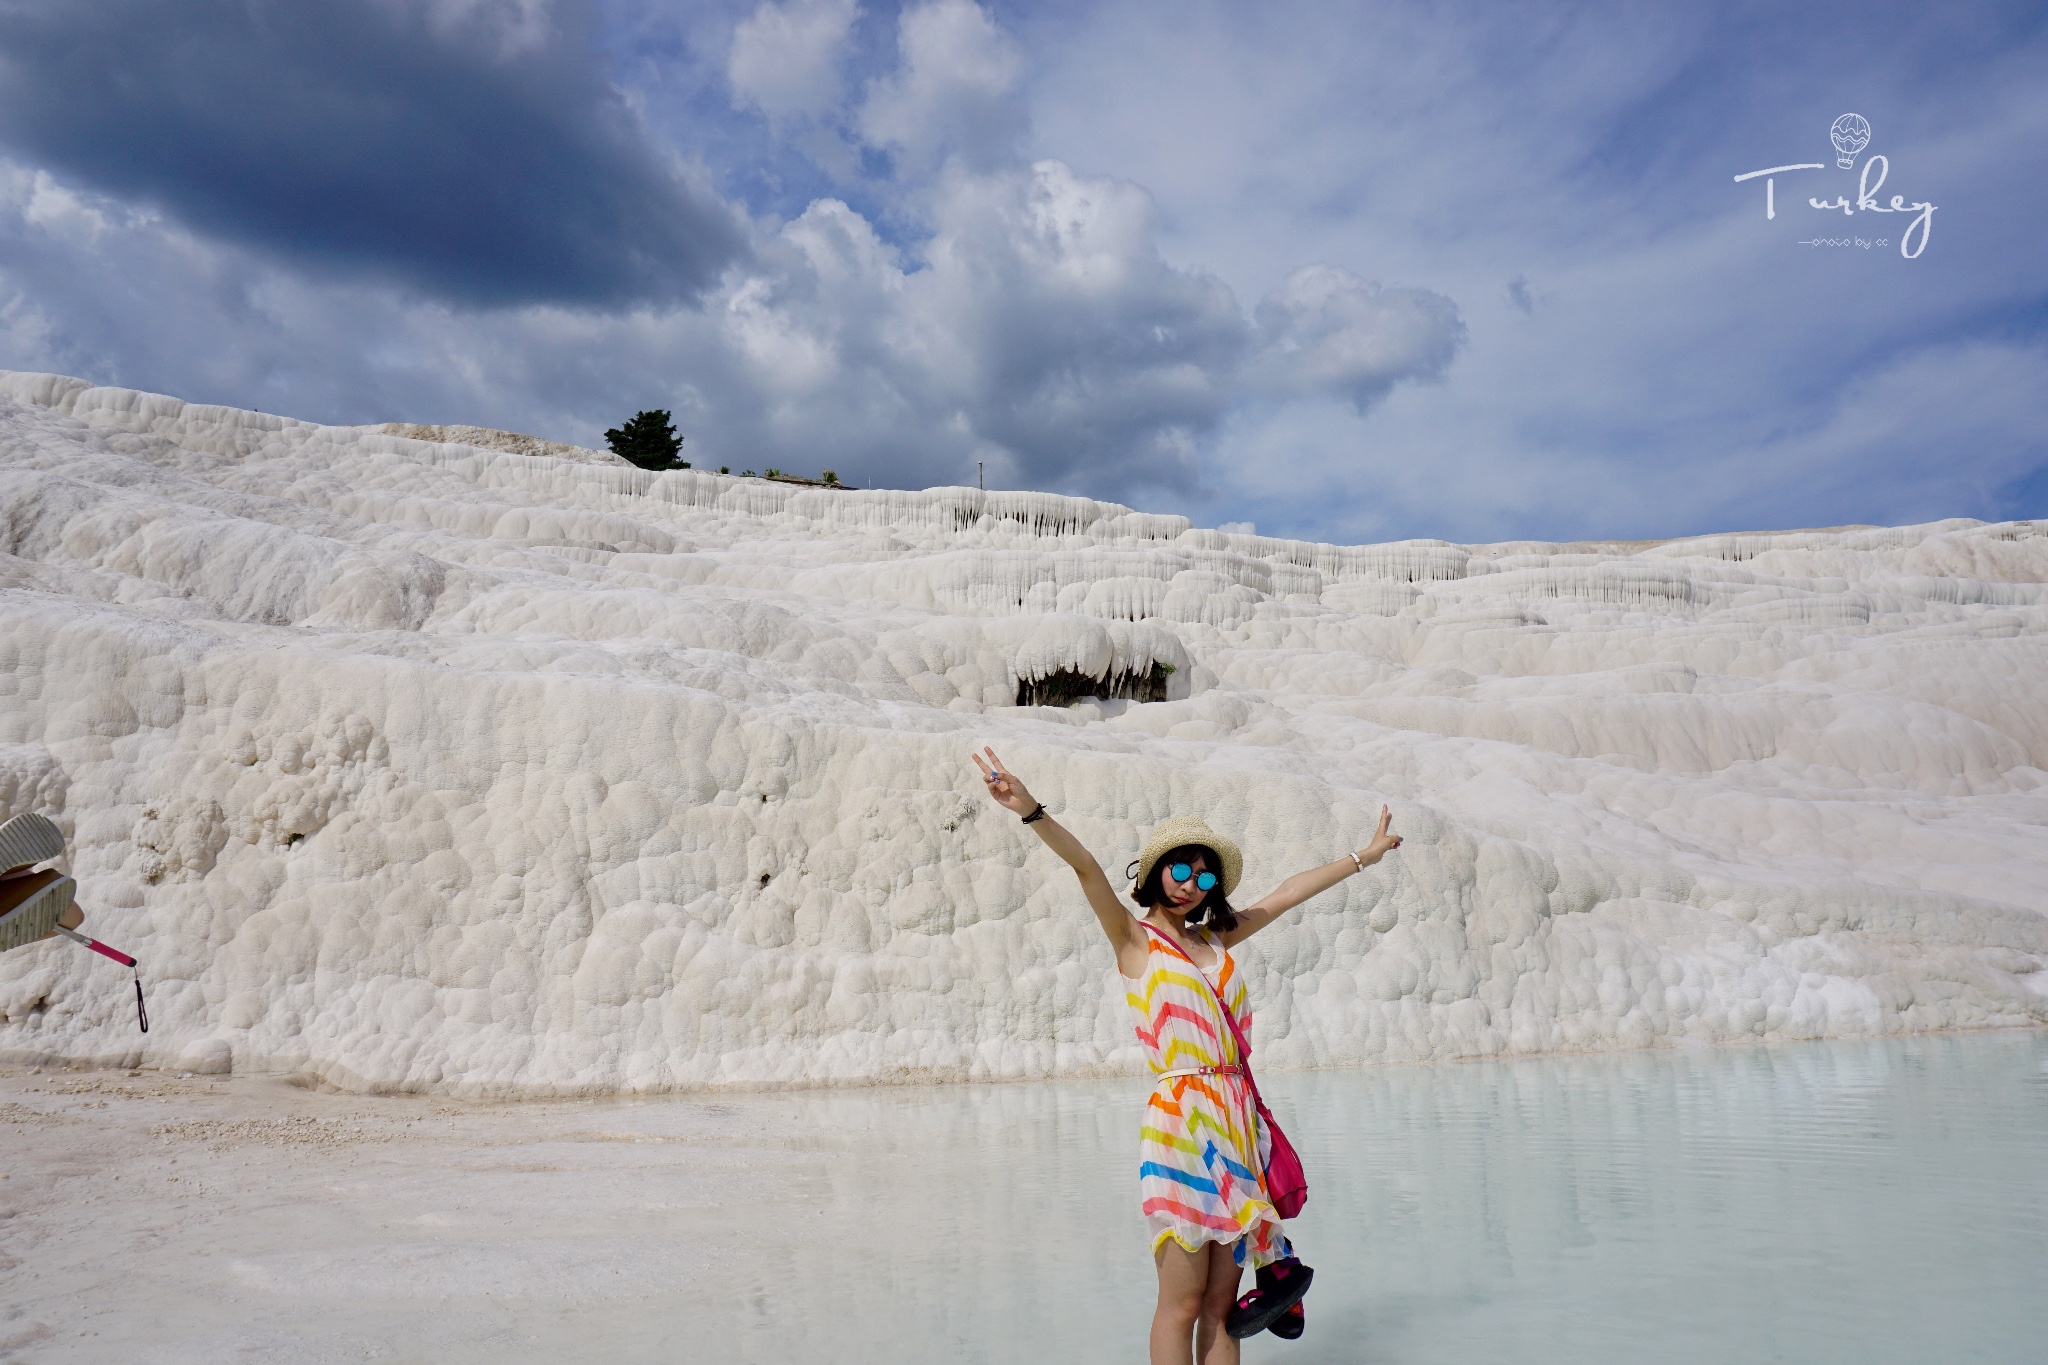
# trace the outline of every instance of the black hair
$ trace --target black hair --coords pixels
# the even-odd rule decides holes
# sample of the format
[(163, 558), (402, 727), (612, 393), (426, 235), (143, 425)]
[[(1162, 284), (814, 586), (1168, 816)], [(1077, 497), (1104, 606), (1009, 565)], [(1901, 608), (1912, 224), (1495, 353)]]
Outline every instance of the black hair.
[(1184, 925), (1191, 930), (1207, 929), (1226, 934), (1238, 924), (1237, 914), (1227, 901), (1221, 879), (1224, 869), (1223, 861), (1214, 850), (1204, 845), (1183, 845), (1170, 850), (1157, 859), (1146, 879), (1130, 893), (1137, 904), (1144, 907), (1171, 902), (1164, 888), (1166, 869), (1176, 863), (1192, 863), (1196, 854), (1204, 855), (1208, 870), (1217, 874), (1218, 882), (1187, 915)]

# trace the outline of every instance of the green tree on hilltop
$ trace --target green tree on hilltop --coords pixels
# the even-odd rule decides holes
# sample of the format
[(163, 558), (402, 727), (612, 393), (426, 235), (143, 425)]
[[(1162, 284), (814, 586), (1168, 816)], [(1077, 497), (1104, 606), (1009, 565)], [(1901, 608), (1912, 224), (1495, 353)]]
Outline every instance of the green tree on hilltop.
[(673, 429), (670, 410), (643, 410), (619, 427), (604, 432), (611, 451), (640, 468), (656, 471), (690, 468), (689, 464), (679, 460), (683, 439)]

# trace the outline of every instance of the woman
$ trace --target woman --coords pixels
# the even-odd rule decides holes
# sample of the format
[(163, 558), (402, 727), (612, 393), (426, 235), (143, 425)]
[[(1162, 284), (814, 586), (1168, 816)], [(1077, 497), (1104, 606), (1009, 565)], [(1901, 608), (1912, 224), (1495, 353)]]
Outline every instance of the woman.
[[(1382, 858), (1401, 844), (1384, 807), (1376, 836), (1366, 848), (1292, 877), (1242, 912), (1229, 906), (1243, 863), (1237, 846), (1193, 817), (1162, 821), (1128, 871), (1142, 920), (1125, 910), (1097, 861), (987, 749), (973, 757), (992, 798), (1020, 817), (1073, 869), (1113, 948), (1156, 1079), (1141, 1131), (1140, 1195), (1152, 1234), (1159, 1289), (1150, 1340), (1151, 1365), (1236, 1365), (1238, 1337), (1269, 1328), (1289, 1338), (1301, 1334), (1300, 1299), (1310, 1273), (1293, 1258), (1265, 1185), (1262, 1139), (1235, 1034), (1251, 1025), (1243, 984), (1229, 950), (1295, 906)], [(1259, 1270), (1259, 1285), (1233, 1313), (1242, 1270)], [(1220, 1012), (1226, 1000), (1237, 1029)]]

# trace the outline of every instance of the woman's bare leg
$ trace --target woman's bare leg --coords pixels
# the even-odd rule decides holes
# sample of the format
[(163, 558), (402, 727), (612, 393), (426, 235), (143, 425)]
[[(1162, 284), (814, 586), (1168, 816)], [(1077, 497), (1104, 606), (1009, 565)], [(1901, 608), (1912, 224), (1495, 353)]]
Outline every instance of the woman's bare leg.
[(1155, 1254), (1160, 1289), (1150, 1337), (1150, 1365), (1194, 1365), (1199, 1350), (1202, 1365), (1238, 1365), (1238, 1343), (1221, 1330), (1223, 1319), (1234, 1302), (1239, 1275), (1230, 1244), (1209, 1243), (1191, 1253), (1169, 1237)]
[(1196, 1252), (1189, 1252), (1169, 1236), (1154, 1253), (1158, 1277), (1158, 1297), (1150, 1335), (1149, 1365), (1193, 1365), (1192, 1344), (1193, 1330), (1200, 1315), (1208, 1271), (1207, 1244)]
[(1209, 1258), (1208, 1274), (1195, 1335), (1196, 1359), (1203, 1365), (1239, 1365), (1239, 1343), (1223, 1330), (1224, 1321), (1237, 1299), (1241, 1272), (1233, 1256), (1234, 1244), (1213, 1243), (1208, 1246)]

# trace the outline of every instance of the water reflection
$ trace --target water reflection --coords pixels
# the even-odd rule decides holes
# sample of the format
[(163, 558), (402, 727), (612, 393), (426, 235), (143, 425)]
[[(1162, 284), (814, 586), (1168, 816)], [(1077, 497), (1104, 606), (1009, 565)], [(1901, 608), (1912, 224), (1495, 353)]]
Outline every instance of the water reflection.
[(2026, 1034), (1408, 1069), (1365, 1076), (1301, 1076), (1289, 1091), (1332, 1199), (1316, 1211), (1344, 1225), (1323, 1256), (1347, 1272), (1318, 1283), (1331, 1336), (1311, 1359), (1378, 1361), (1501, 1356), (1519, 1343), (1543, 1343), (1538, 1357), (1583, 1360), (2036, 1360), (2040, 1286), (2048, 1281), (2048, 1090), (2041, 1073), (2048, 1037)]
[[(2048, 1033), (2029, 1032), (1274, 1075), (1266, 1088), (1308, 1163), (1313, 1198), (1294, 1231), (1318, 1276), (1304, 1340), (1248, 1342), (1247, 1360), (1405, 1362), (1517, 1359), (1630, 1362), (2036, 1360), (2048, 1354), (2039, 1316), (2048, 1257)], [(815, 1094), (750, 1100), (814, 1136), (790, 1147), (790, 1184), (772, 1202), (736, 1201), (729, 1273), (744, 1282), (691, 1334), (710, 1360), (1112, 1361), (1139, 1357), (1153, 1282), (1129, 1172), (1142, 1081)]]

